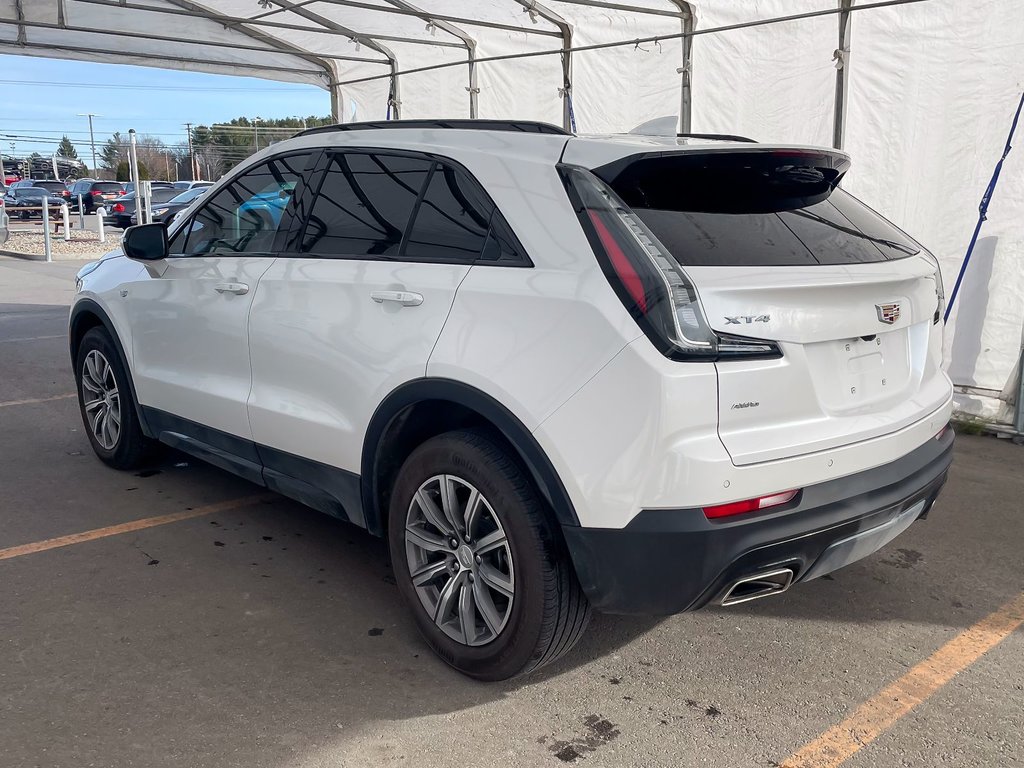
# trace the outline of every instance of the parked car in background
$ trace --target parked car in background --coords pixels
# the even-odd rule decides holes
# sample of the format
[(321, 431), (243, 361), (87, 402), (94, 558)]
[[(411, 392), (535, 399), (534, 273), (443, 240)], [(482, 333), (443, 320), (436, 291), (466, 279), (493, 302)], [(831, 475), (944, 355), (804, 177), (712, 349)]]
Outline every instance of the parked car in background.
[(208, 187), (212, 186), (214, 182), (198, 180), (193, 181), (183, 180), (174, 182), (174, 186), (179, 190), (187, 190), (199, 187)]
[(5, 210), (5, 206), (2, 198), (0, 198), (0, 245), (4, 244), (8, 239), (9, 235), (9, 221), (8, 216)]
[(124, 195), (124, 187), (120, 182), (87, 180), (79, 180), (70, 188), (71, 200), (76, 209), (78, 195), (82, 195), (82, 210), (87, 214), (93, 213), (98, 206), (105, 205), (109, 201)]
[[(4, 197), (4, 202), (8, 209), (8, 213), (21, 219), (42, 218), (42, 210), (23, 210), (19, 211), (10, 209), (22, 206), (37, 208), (41, 207), (44, 203), (50, 206), (57, 206), (64, 205), (66, 201), (63, 197), (44, 188), (30, 186), (12, 185)], [(54, 216), (56, 212), (50, 211), (50, 217)]]
[(67, 203), (70, 197), (70, 192), (67, 186), (60, 180), (25, 179), (13, 183), (10, 188), (34, 187), (47, 189), (50, 193), (62, 197)]
[[(104, 218), (104, 223), (121, 229), (125, 229), (135, 223), (136, 201), (134, 194), (126, 194), (112, 200), (103, 206), (107, 212)], [(159, 204), (165, 203), (176, 197), (180, 193), (171, 186), (166, 187), (156, 187), (151, 190), (151, 202), (154, 208)]]
[[(163, 181), (150, 181), (149, 183), (152, 190), (160, 188), (169, 188), (174, 189), (175, 187), (173, 182)], [(128, 182), (124, 184), (124, 190), (126, 195), (134, 195), (135, 185), (133, 182)]]
[[(152, 214), (152, 221), (169, 224), (178, 213), (184, 210), (196, 199), (206, 193), (209, 187), (196, 186), (175, 196), (166, 202), (158, 205), (154, 202)], [(137, 224), (137, 218), (133, 212), (131, 218), (131, 224)]]

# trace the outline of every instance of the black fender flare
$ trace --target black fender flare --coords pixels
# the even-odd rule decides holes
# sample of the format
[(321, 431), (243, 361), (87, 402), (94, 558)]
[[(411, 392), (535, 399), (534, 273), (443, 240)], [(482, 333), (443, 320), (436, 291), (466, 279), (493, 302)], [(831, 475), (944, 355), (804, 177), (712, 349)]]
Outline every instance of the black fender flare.
[(119, 355), (127, 377), (132, 398), (141, 429), (144, 435), (151, 438), (155, 437), (145, 417), (144, 411), (140, 404), (135, 388), (132, 372), (119, 337), (109, 316), (101, 306), (93, 299), (85, 298), (77, 301), (72, 308), (69, 321), (69, 350), (73, 372), (77, 364), (78, 349), (76, 340), (78, 336), (78, 332), (85, 315), (90, 314), (95, 316), (111, 337)]
[(436, 377), (426, 377), (407, 382), (391, 392), (380, 404), (371, 418), (364, 439), (361, 460), (361, 496), (368, 529), (378, 535), (383, 532), (383, 520), (387, 511), (377, 509), (377, 501), (380, 497), (376, 472), (381, 440), (395, 417), (408, 407), (422, 401), (433, 400), (449, 401), (473, 410), (489, 421), (515, 450), (543, 497), (554, 511), (558, 523), (562, 525), (579, 526), (579, 520), (572, 502), (553, 465), (533, 435), (514, 414), (498, 401), (479, 389), (455, 380)]

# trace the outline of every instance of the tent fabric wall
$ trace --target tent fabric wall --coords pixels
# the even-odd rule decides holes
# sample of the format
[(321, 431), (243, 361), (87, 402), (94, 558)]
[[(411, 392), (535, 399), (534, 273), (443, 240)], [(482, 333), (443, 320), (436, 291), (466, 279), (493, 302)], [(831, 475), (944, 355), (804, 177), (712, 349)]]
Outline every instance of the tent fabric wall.
[[(399, 75), (402, 117), (469, 117), (467, 35), (478, 58), (560, 49), (559, 26), (519, 0), (364, 0), (355, 6), (338, 0), (271, 0), (267, 7), (252, 0), (0, 0), (0, 51), (264, 77), (335, 88), (341, 119), (383, 119), (388, 113), (389, 71), (453, 62), (457, 67)], [(977, 204), (999, 155), (1024, 81), (1024, 4), (1018, 0), (932, 0), (921, 3), (853, 12), (845, 148), (855, 161), (844, 185), (924, 243), (940, 260), (947, 287), (951, 288), (977, 217)], [(761, 141), (829, 145), (832, 138), (839, 16), (832, 15), (693, 37), (692, 131), (747, 134)], [(947, 334), (947, 362), (954, 381), (996, 395), (1009, 383), (1019, 354), (1024, 309), (1024, 159), (1019, 150), (1008, 159)], [(679, 39), (574, 53), (572, 101), (579, 132), (623, 132), (651, 118), (679, 114), (682, 46)], [(478, 116), (562, 122), (561, 58), (558, 54), (478, 64)], [(574, 46), (680, 33), (679, 5), (668, 0), (586, 0), (537, 0), (571, 25)], [(693, 0), (697, 30), (839, 7), (836, 0)], [(960, 407), (992, 417), (999, 411), (1001, 400), (972, 396), (962, 399)], [(438, 14), (464, 18), (450, 27), (430, 21)], [(658, 11), (655, 16), (627, 9), (630, 4)], [(385, 78), (353, 83), (347, 81), (381, 75)]]

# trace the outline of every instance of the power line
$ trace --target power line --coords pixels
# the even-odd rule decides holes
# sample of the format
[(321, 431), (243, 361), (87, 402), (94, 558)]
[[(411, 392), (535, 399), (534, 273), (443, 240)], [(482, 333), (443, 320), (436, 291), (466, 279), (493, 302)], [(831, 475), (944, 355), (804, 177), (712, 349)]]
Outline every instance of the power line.
[(56, 87), (65, 87), (117, 90), (125, 90), (203, 92), (259, 92), (263, 93), (284, 92), (301, 92), (310, 93), (309, 89), (320, 90), (314, 85), (302, 87), (207, 87), (135, 84), (115, 84), (49, 81), (39, 81), (9, 80), (0, 80), (0, 84), (9, 85)]

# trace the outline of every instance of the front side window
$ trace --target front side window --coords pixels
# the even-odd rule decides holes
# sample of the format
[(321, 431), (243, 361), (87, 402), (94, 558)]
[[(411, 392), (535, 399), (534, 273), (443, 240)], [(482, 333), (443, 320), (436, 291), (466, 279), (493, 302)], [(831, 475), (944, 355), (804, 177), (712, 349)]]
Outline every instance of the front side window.
[(392, 155), (360, 153), (340, 153), (331, 156), (319, 191), (313, 203), (306, 229), (301, 242), (301, 252), (324, 257), (398, 257), (404, 234), (432, 164), (430, 159)]
[[(181, 245), (183, 255), (269, 253), (273, 251), (278, 232), (286, 231), (291, 222), (294, 193), (308, 159), (308, 153), (276, 158), (249, 170), (220, 191), (205, 205), (201, 208), (184, 228), (188, 230), (187, 240)], [(179, 247), (179, 238), (175, 237), (171, 248)]]

